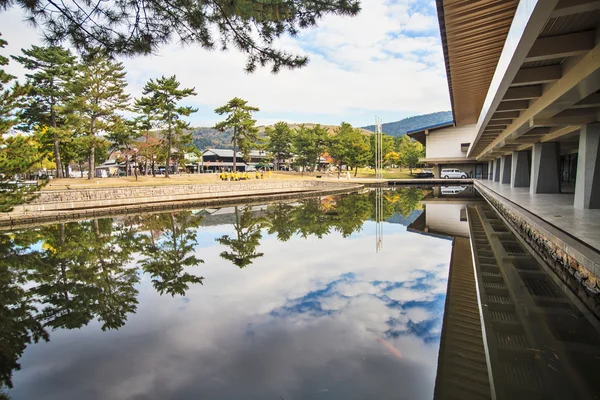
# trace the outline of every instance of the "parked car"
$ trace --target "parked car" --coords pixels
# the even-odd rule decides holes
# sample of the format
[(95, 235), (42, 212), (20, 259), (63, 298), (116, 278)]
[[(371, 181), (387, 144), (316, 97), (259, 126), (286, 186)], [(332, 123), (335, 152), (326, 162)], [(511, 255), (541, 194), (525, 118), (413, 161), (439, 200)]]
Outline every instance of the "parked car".
[(456, 169), (442, 169), (441, 174), (440, 172), (440, 177), (446, 179), (464, 179), (468, 177), (466, 173), (460, 170)]
[(466, 189), (467, 186), (442, 186), (441, 189), (441, 194), (447, 195), (458, 194), (462, 192)]
[(416, 178), (432, 178), (434, 177), (433, 170), (431, 169), (423, 169), (421, 170), (416, 172), (415, 175)]

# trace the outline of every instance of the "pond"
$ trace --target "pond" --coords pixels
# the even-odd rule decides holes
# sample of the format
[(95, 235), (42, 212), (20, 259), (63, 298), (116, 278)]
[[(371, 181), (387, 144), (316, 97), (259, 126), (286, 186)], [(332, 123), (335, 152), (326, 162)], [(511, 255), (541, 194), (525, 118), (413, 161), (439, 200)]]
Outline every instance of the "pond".
[(0, 378), (4, 395), (14, 400), (26, 399), (431, 399), (433, 395), (452, 244), (450, 237), (422, 234), (409, 228), (423, 212), (419, 201), (432, 194), (434, 189), (407, 187), (270, 204), (138, 215), (42, 226), (0, 234), (1, 359)]

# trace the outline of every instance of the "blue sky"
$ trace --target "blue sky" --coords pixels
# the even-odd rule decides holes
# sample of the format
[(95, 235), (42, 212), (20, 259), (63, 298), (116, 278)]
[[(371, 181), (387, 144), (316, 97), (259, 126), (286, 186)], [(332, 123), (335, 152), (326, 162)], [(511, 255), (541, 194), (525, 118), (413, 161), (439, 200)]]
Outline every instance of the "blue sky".
[[(218, 119), (213, 110), (234, 96), (242, 97), (262, 110), (255, 115), (260, 125), (283, 120), (294, 123), (308, 122), (335, 124), (346, 121), (358, 126), (373, 124), (376, 114), (386, 122), (395, 121), (409, 116), (450, 109), (449, 99), (434, 0), (361, 0), (362, 12), (356, 18), (328, 17), (319, 22), (319, 26), (303, 31), (297, 38), (283, 37), (276, 44), (286, 50), (310, 56), (310, 64), (301, 70), (283, 71), (274, 76), (266, 68), (249, 75), (244, 72), (245, 56), (235, 51), (222, 52), (208, 52), (193, 46), (183, 47), (176, 43), (166, 46), (155, 56), (122, 60), (127, 67), (130, 92), (135, 96), (140, 95), (143, 84), (150, 78), (175, 74), (183, 85), (195, 87), (198, 95), (188, 102), (200, 110), (189, 119), (196, 126), (212, 126)], [(33, 44), (39, 44), (38, 32), (24, 24), (22, 14), (16, 7), (6, 12), (0, 12), (0, 31), (9, 44), (2, 54), (15, 54)], [(21, 77), (24, 71), (13, 61), (7, 70)]]

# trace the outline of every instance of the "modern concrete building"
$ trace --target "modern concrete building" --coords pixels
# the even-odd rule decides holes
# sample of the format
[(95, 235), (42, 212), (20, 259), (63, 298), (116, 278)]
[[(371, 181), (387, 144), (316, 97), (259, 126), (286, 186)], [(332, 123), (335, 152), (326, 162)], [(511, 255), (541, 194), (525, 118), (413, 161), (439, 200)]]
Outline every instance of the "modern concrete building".
[(450, 167), (461, 168), (470, 175), (533, 194), (565, 194), (558, 203), (570, 202), (577, 209), (600, 209), (600, 120), (600, 2), (591, 0), (513, 0), (499, 1), (437, 0), (437, 7), (454, 120), (448, 123), (411, 132), (410, 136), (426, 144), (426, 156), (422, 161), (439, 168)]
[[(426, 145), (426, 156), (422, 161), (437, 168), (458, 168), (474, 176), (474, 185), (485, 201), (460, 205), (436, 196), (425, 204), (425, 213), (408, 228), (425, 232), (447, 232), (455, 238), (434, 398), (557, 398), (593, 398), (600, 390), (595, 379), (586, 380), (587, 363), (600, 350), (600, 339), (587, 348), (576, 336), (575, 327), (583, 322), (582, 330), (597, 338), (600, 329), (600, 150), (600, 0), (436, 0), (453, 116), (450, 122), (413, 131), (408, 134)], [(569, 314), (561, 307), (568, 300), (579, 314)], [(543, 348), (564, 349), (564, 355), (544, 353)], [(565, 365), (554, 365), (554, 360), (568, 360)], [(464, 232), (468, 227), (469, 239), (464, 241)]]

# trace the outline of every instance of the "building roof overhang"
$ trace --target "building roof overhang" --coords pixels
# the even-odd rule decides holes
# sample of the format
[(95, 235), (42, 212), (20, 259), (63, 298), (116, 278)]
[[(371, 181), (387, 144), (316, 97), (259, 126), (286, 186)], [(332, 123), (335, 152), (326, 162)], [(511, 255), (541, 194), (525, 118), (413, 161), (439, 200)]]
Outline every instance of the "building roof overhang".
[[(476, 132), (467, 155), (482, 160), (489, 160), (514, 151), (525, 150), (537, 143), (571, 140), (583, 125), (600, 121), (600, 0), (521, 0), (516, 9), (509, 32), (505, 35), (501, 56), (494, 62), (493, 77), (488, 86), (476, 123)], [(444, 19), (446, 36), (444, 48), (449, 75), (451, 94), (457, 125), (464, 124), (456, 113), (473, 101), (468, 80), (463, 83), (464, 88), (457, 92), (459, 83), (456, 77), (461, 75), (461, 70), (453, 60), (456, 51), (448, 31), (454, 21), (449, 11), (451, 6), (470, 3), (470, 8), (477, 10), (481, 2), (438, 0), (438, 7), (444, 5)], [(470, 61), (474, 66), (484, 62), (479, 54), (473, 54)], [(496, 2), (489, 1), (488, 6), (491, 10)], [(475, 40), (472, 44), (475, 48), (479, 44)], [(475, 29), (466, 27), (474, 33)]]
[(513, 19), (519, 0), (436, 0), (440, 30), (454, 121), (458, 126), (476, 123), (478, 119)]
[(425, 146), (426, 144), (426, 136), (431, 132), (437, 130), (454, 126), (454, 122), (452, 121), (445, 122), (413, 130), (409, 130), (406, 134), (410, 137), (416, 140)]

